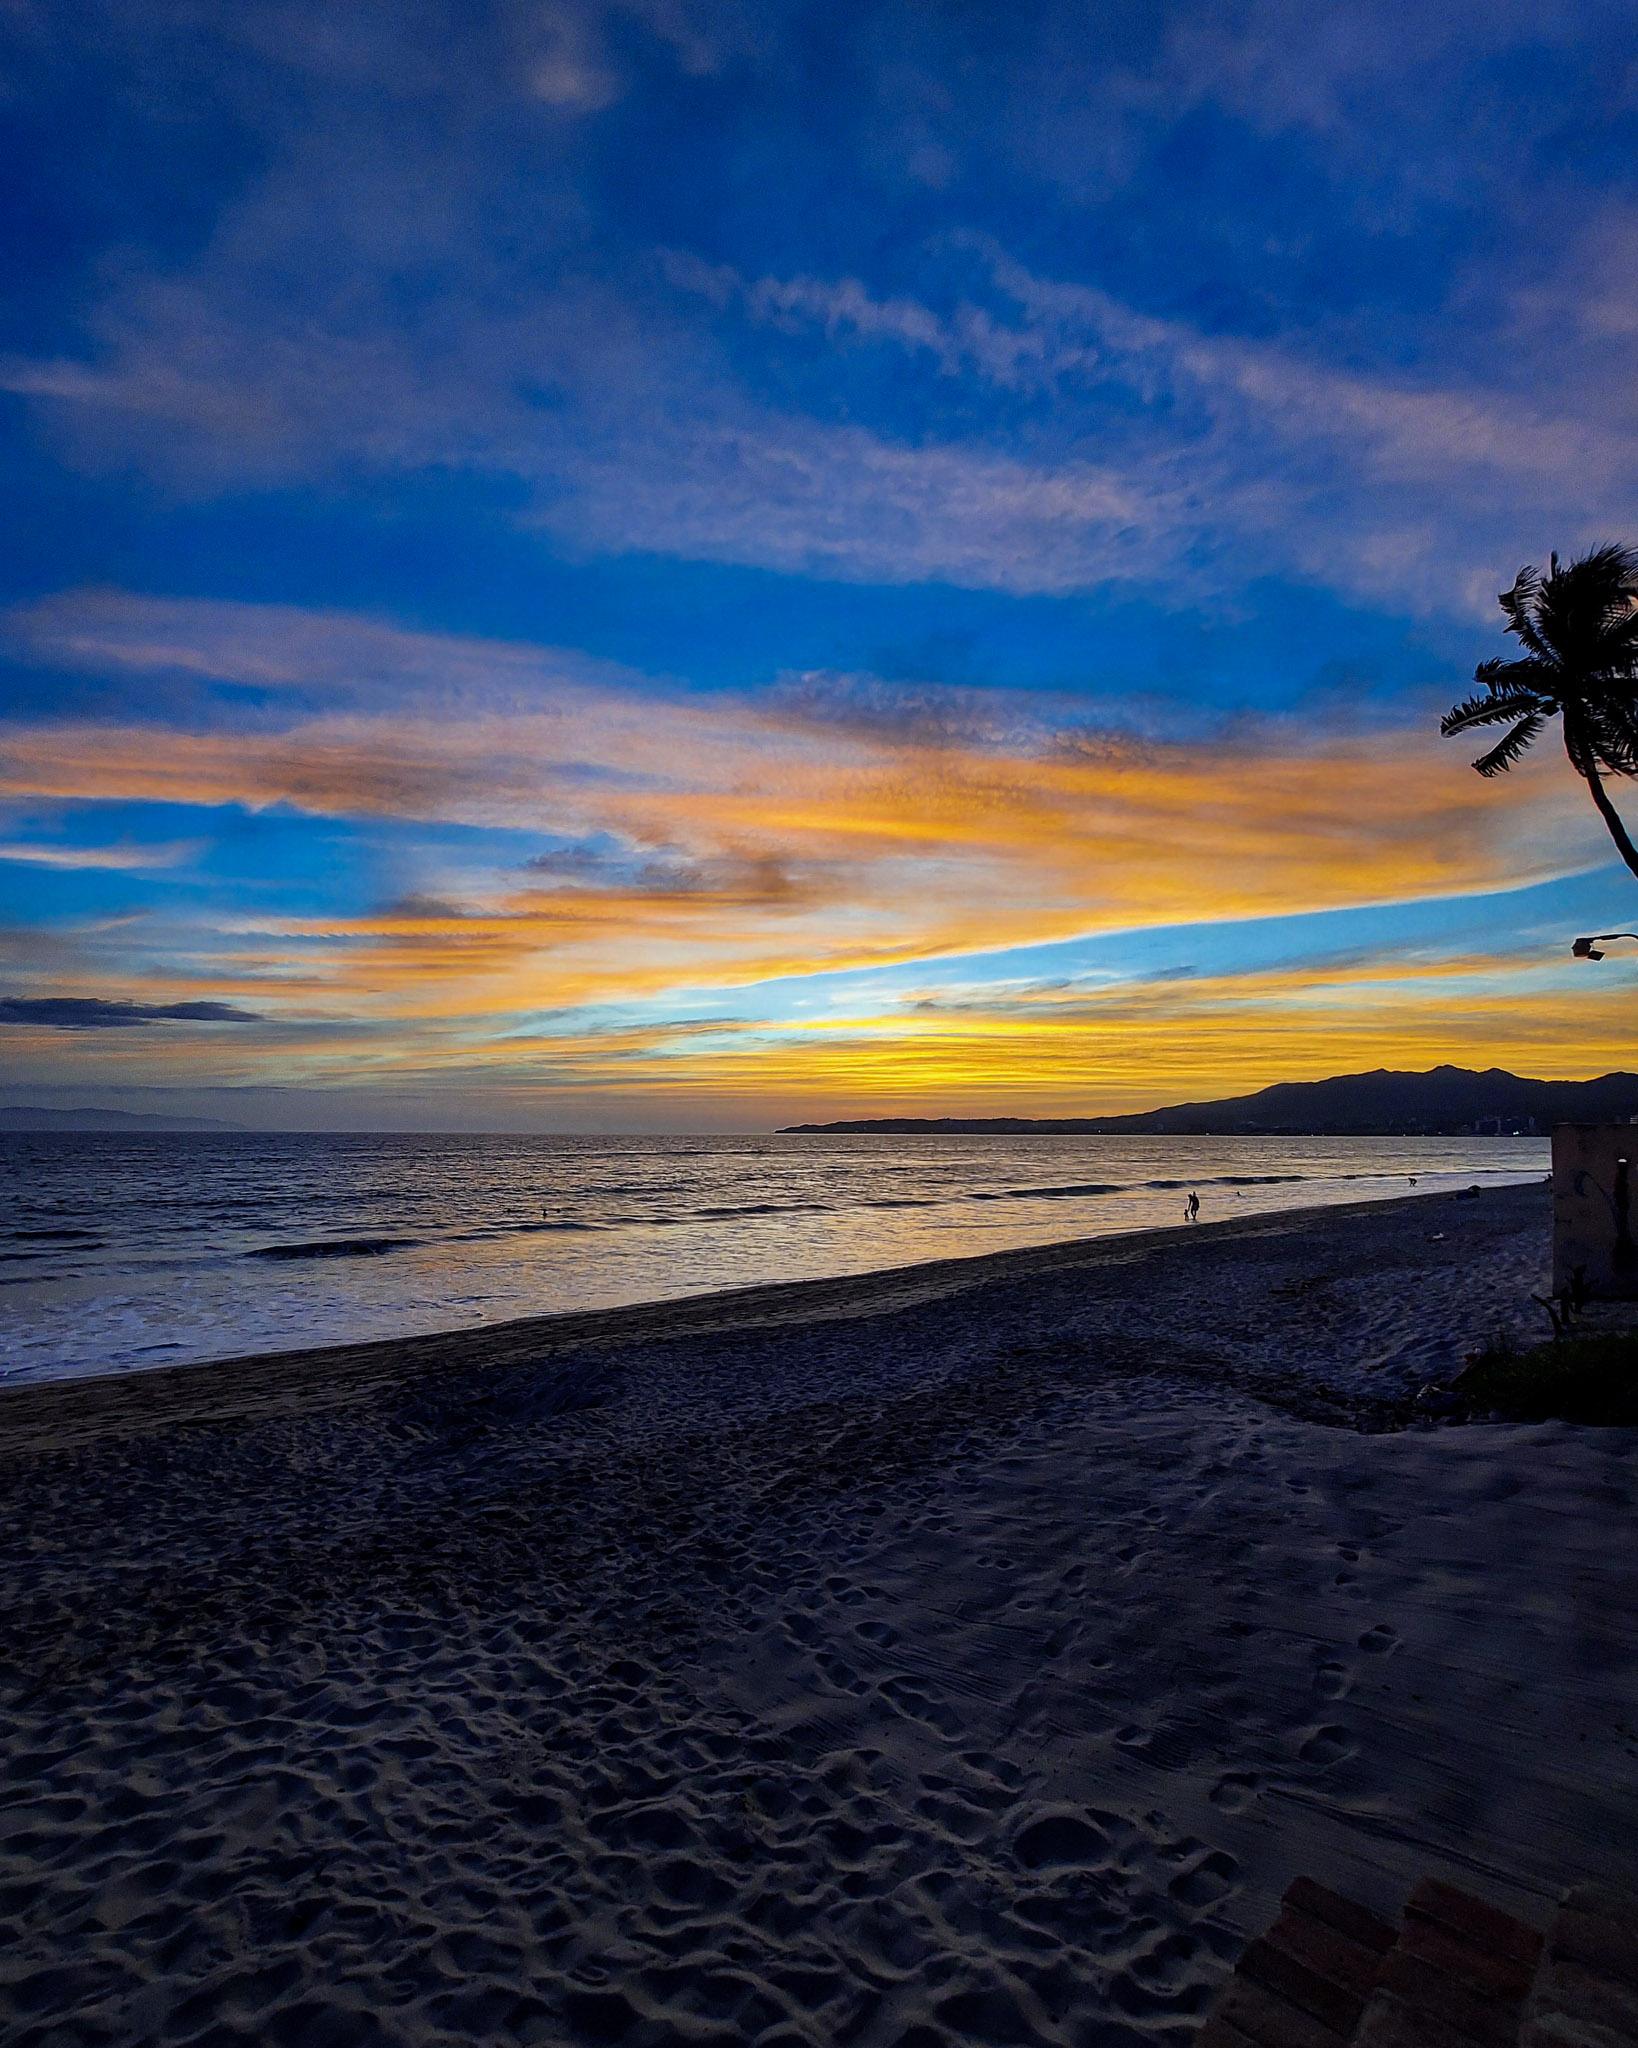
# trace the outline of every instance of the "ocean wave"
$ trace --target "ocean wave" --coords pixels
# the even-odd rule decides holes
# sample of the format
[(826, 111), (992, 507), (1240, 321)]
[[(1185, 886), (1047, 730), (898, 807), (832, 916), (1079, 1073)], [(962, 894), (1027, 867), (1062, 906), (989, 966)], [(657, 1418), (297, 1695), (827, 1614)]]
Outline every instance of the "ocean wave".
[(555, 1218), (496, 1224), (487, 1228), (452, 1233), (449, 1242), (480, 1242), (522, 1234), (583, 1233), (600, 1231), (608, 1227), (604, 1222)]
[[(1134, 1189), (1173, 1191), (1190, 1188), (1259, 1186), (1305, 1182), (1318, 1177), (1304, 1174), (1270, 1174), (1195, 1176), (1164, 1179), (1153, 1179), (1134, 1184)], [(1337, 1176), (1322, 1176), (1329, 1179)]]
[(1061, 1199), (1085, 1196), (1099, 1196), (1126, 1191), (1125, 1184), (1103, 1183), (1080, 1183), (994, 1190), (974, 1190), (962, 1199), (989, 1201), (1033, 1199)]
[(246, 1257), (275, 1260), (299, 1260), (332, 1257), (356, 1257), (375, 1256), (419, 1245), (422, 1239), (407, 1237), (361, 1237), (273, 1245), (254, 1248), (246, 1253)]
[(726, 1220), (754, 1216), (794, 1213), (830, 1213), (830, 1205), (814, 1202), (779, 1203), (768, 1202), (741, 1205), (703, 1208), (694, 1212), (695, 1217), (702, 1220)]
[(78, 1228), (16, 1228), (3, 1233), (7, 1240), (14, 1242), (39, 1242), (87, 1244), (93, 1246), (100, 1245), (103, 1241), (93, 1232)]

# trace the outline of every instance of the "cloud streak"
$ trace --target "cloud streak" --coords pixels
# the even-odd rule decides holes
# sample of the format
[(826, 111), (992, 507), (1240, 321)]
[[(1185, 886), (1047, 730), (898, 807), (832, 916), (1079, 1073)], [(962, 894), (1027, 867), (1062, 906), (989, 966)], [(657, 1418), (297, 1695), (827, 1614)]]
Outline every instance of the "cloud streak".
[[(1255, 721), (1215, 736), (1134, 738), (1071, 716), (1064, 700), (972, 691), (944, 695), (845, 677), (832, 693), (813, 675), (763, 693), (708, 695), (620, 680), (558, 682), (549, 652), (500, 643), (492, 667), (472, 640), (393, 632), (342, 617), (142, 600), (123, 621), (107, 593), (93, 598), (98, 660), (135, 671), (161, 656), (230, 683), (271, 673), (296, 681), (316, 705), (248, 729), (168, 730), (104, 723), (14, 725), (0, 734), (0, 795), (30, 802), (267, 808), (413, 828), (454, 825), (550, 838), (517, 872), (326, 916), (244, 904), (217, 925), (213, 946), (281, 960), (303, 980), (400, 1013), (488, 1013), (1056, 941), (1082, 933), (1275, 915), (1489, 890), (1597, 863), (1596, 823), (1548, 763), (1530, 763), (1503, 801), (1415, 728), (1356, 738)], [(361, 710), (353, 649), (361, 632), (375, 666), (368, 695), (391, 710)], [(80, 648), (65, 599), (49, 611), (63, 646)], [(445, 712), (437, 681), (446, 660), (453, 681)]]
[(192, 840), (140, 844), (124, 842), (110, 845), (59, 844), (44, 842), (0, 842), (0, 861), (68, 872), (124, 872), (137, 873), (181, 868), (191, 862), (201, 850), (201, 842)]
[[(819, 329), (832, 344), (882, 346), (931, 364), (943, 380), (975, 380), (1007, 393), (1041, 396), (1091, 422), (1099, 396), (1115, 390), (1140, 407), (1140, 432), (1102, 420), (1091, 432), (1111, 453), (1106, 476), (1173, 478), (1168, 486), (1128, 489), (1131, 574), (1159, 575), (1168, 545), (1179, 560), (1207, 536), (1265, 546), (1290, 566), (1339, 588), (1377, 594), (1394, 587), (1430, 609), (1464, 609), (1493, 601), (1491, 564), (1508, 558), (1472, 552), (1474, 529), (1499, 543), (1495, 489), (1525, 490), (1540, 512), (1586, 532), (1627, 510), (1638, 447), (1638, 409), (1552, 379), (1548, 404), (1523, 400), (1516, 388), (1439, 376), (1365, 374), (1286, 341), (1245, 338), (1146, 313), (1093, 286), (1036, 275), (988, 238), (968, 238), (981, 267), (971, 283), (990, 303), (963, 298), (944, 311), (910, 296), (880, 297), (857, 278), (752, 277), (673, 253), (666, 270), (678, 288), (791, 335)], [(1111, 556), (1086, 522), (1066, 519), (1058, 589), (1106, 579)], [(1459, 505), (1467, 545), (1438, 530)], [(1564, 355), (1561, 338), (1536, 343)]]
[(138, 1028), (164, 1023), (257, 1024), (265, 1021), (260, 1015), (223, 1002), (204, 1000), (158, 1004), (85, 997), (0, 997), (0, 1025), (32, 1026), (64, 1031), (93, 1031)]

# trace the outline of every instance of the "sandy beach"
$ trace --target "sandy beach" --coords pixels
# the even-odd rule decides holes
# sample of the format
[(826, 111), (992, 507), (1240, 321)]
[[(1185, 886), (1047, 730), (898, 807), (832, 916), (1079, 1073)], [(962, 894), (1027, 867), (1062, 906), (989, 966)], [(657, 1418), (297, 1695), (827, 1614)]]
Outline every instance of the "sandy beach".
[(1638, 1443), (1631, 1432), (1421, 1420), (1413, 1396), (1500, 1327), (1546, 1333), (1527, 1296), (1546, 1268), (1546, 1194), (1529, 1187), (1271, 1217), (434, 1337), (19, 1389), (0, 1396), (0, 2033), (12, 2048), (125, 2043), (600, 2043), (902, 2048), (1185, 2040), (1229, 1962), (1299, 1871), (1391, 1912), (1418, 1875), (1437, 1873), (1525, 1914), (1584, 1876), (1632, 1884), (1638, 1838)]

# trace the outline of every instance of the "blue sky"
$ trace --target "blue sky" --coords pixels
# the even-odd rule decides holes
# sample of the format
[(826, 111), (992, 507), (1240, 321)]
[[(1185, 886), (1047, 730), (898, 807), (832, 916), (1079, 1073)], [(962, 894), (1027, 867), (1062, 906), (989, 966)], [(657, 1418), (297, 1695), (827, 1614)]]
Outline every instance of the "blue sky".
[(1631, 985), (1566, 961), (1572, 931), (1631, 921), (1630, 886), (1562, 759), (1481, 785), (1435, 723), (1498, 638), (1494, 597), (1521, 562), (1633, 530), (1638, 448), (1638, 72), (1625, 8), (1449, 4), (1415, 30), (1386, 6), (692, 6), (681, 0), (369, 8), (17, 3), (0, 18), (7, 288), (0, 302), (0, 418), (11, 484), (0, 511), (0, 1041), (9, 1097), (203, 1108), (261, 1123), (716, 1128), (905, 1105), (1106, 1110), (1367, 1065), (1458, 1059), (1570, 1074), (1622, 1063)]

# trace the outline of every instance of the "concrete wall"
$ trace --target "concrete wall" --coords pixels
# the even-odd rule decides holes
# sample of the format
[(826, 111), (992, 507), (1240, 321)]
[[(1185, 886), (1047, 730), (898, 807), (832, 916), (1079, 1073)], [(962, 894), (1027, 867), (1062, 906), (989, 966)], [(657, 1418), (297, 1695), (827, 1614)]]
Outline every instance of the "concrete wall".
[(1567, 1125), (1556, 1127), (1551, 1141), (1554, 1232), (1553, 1287), (1555, 1292), (1574, 1287), (1578, 1268), (1587, 1293), (1594, 1298), (1638, 1299), (1638, 1125)]

